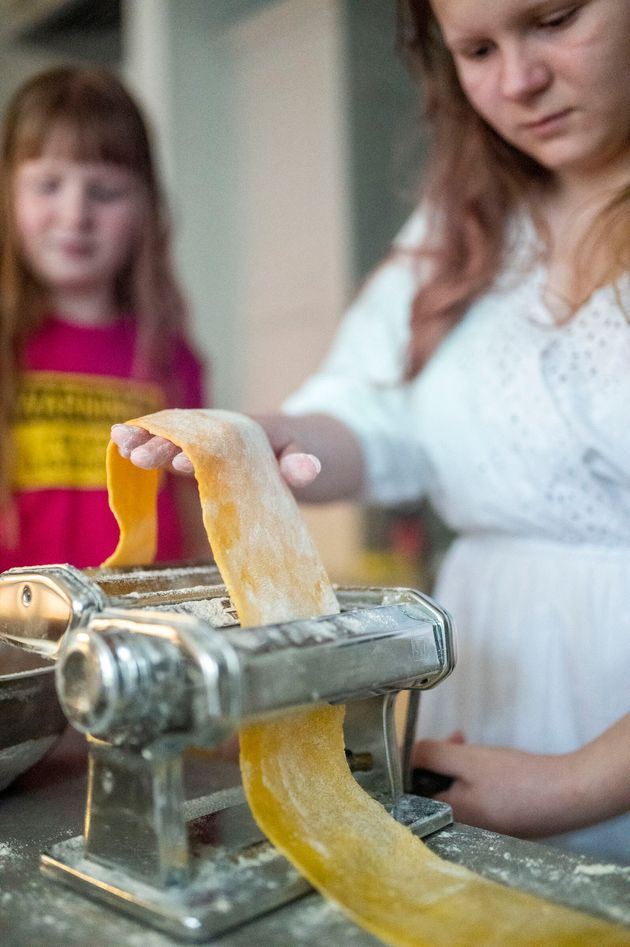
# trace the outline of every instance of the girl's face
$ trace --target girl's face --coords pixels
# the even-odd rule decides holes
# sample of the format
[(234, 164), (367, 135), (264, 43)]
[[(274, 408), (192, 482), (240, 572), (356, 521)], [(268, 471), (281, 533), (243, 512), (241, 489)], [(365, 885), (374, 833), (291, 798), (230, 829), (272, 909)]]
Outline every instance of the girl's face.
[(124, 167), (108, 163), (76, 161), (63, 155), (57, 150), (47, 149), (38, 157), (26, 160), (18, 165), (14, 178), (14, 207), (18, 240), (25, 263), (43, 283), (52, 299), (75, 293), (82, 296), (111, 294), (113, 304), (115, 279), (130, 259), (139, 229), (141, 212), (140, 188), (134, 174)]
[(629, 62), (630, 0), (447, 0), (432, 0), (432, 7), (452, 55), (463, 90), (475, 109), (501, 137), (558, 175), (598, 171), (628, 152), (630, 140), (630, 67)]

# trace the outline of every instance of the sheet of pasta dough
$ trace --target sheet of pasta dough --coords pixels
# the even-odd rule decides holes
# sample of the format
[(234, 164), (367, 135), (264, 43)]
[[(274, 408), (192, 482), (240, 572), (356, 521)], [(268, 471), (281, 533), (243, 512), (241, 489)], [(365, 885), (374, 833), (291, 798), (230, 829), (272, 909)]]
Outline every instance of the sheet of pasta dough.
[[(241, 768), (246, 796), (256, 820), (269, 839), (321, 893), (335, 901), (354, 921), (389, 944), (434, 947), (580, 945), (630, 945), (628, 930), (489, 881), (435, 855), (358, 786), (348, 769), (344, 752), (342, 707), (322, 706), (247, 727), (241, 731)], [(128, 422), (169, 439), (185, 450), (195, 469), (205, 526), (219, 567), (243, 626), (335, 613), (339, 609), (328, 578), (291, 493), (281, 479), (275, 459), (262, 429), (250, 419), (230, 412), (169, 410)], [(107, 458), (110, 503), (120, 526), (120, 544), (104, 566), (149, 563), (155, 554), (157, 474), (133, 467), (110, 442)]]

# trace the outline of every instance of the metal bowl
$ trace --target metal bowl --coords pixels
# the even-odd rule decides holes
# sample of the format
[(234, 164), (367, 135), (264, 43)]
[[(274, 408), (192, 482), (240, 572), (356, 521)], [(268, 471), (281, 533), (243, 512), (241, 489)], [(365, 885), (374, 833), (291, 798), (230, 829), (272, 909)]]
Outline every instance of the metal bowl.
[(67, 723), (57, 699), (54, 678), (54, 662), (4, 643), (0, 642), (0, 791), (4, 789), (19, 775), (35, 764), (52, 747), (66, 727)]

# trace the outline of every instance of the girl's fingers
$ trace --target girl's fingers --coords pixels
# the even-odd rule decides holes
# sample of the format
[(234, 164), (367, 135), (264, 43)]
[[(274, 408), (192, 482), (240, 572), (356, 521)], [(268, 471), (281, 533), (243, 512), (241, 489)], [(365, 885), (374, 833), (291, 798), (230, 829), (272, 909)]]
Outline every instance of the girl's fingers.
[(113, 424), (111, 438), (118, 448), (121, 457), (125, 457), (138, 467), (151, 471), (154, 467), (166, 467), (171, 466), (177, 473), (190, 474), (194, 473), (192, 464), (179, 448), (162, 437), (154, 437), (141, 427), (136, 427), (132, 424)]
[(133, 464), (144, 469), (150, 469), (170, 466), (177, 454), (181, 453), (180, 449), (171, 442), (161, 437), (153, 436), (143, 443), (131, 450), (129, 457)]
[(192, 463), (181, 450), (169, 441), (163, 438), (151, 435), (141, 428), (126, 424), (114, 424), (111, 430), (111, 439), (116, 444), (121, 455), (139, 467), (145, 469), (169, 466), (178, 473), (190, 475), (194, 473)]
[(306, 487), (314, 481), (321, 471), (321, 461), (311, 453), (306, 453), (300, 441), (295, 439), (291, 419), (285, 416), (252, 416), (262, 426), (268, 438), (273, 451), (278, 460), (280, 471), (288, 485), (292, 488)]
[(467, 748), (444, 740), (427, 740), (418, 741), (414, 746), (412, 758), (414, 766), (428, 769), (455, 777), (459, 774), (460, 767), (464, 761)]
[(193, 464), (185, 454), (181, 451), (175, 455), (172, 460), (171, 465), (174, 470), (179, 473), (193, 476), (194, 472)]
[(287, 453), (279, 458), (279, 465), (281, 473), (289, 486), (298, 488), (306, 486), (314, 481), (321, 470), (321, 463), (318, 458), (311, 454), (301, 453)]
[(119, 423), (113, 425), (111, 429), (111, 439), (117, 445), (120, 455), (128, 459), (132, 450), (149, 440), (150, 436), (148, 432), (138, 427), (126, 424)]
[(465, 734), (460, 730), (456, 730), (449, 735), (446, 739), (446, 742), (453, 744), (466, 744), (466, 739)]

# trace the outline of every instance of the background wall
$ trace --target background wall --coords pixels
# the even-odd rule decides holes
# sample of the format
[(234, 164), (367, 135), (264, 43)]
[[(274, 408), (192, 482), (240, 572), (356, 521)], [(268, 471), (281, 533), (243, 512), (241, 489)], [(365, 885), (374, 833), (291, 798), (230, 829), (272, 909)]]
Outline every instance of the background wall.
[[(343, 310), (408, 213), (410, 174), (409, 132), (416, 95), (395, 54), (394, 0), (98, 0), (38, 0), (42, 10), (25, 25), (15, 19), (15, 0), (0, 5), (0, 104), (26, 75), (53, 62), (82, 59), (104, 63), (119, 70), (140, 99), (154, 127), (174, 218), (178, 269), (191, 302), (192, 332), (212, 367), (213, 405), (247, 412), (273, 409), (321, 361)], [(364, 521), (358, 509), (337, 505), (308, 511), (310, 523), (331, 573), (339, 580), (359, 580)]]

